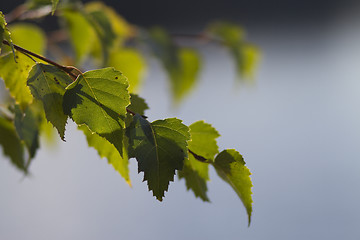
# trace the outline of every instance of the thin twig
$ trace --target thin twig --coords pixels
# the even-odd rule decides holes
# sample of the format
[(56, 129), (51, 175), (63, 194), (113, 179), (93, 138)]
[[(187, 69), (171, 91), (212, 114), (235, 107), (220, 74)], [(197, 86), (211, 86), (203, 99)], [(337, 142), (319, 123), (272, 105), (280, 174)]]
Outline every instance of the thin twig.
[[(77, 79), (77, 75), (76, 75), (73, 73), (72, 72), (73, 68), (67, 67), (59, 64), (43, 56), (37, 54), (21, 47), (15, 44), (13, 44), (13, 47), (18, 51), (34, 57), (44, 61), (64, 71), (72, 77)], [(3, 44), (10, 46), (10, 44), (8, 41), (4, 40), (3, 39)]]

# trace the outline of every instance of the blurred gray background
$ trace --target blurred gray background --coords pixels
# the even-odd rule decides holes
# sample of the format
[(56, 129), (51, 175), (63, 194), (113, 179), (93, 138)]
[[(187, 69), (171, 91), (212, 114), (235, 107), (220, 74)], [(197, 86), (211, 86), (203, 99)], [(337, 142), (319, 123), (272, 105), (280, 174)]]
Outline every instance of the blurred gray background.
[(113, 4), (129, 21), (146, 26), (159, 24), (175, 31), (199, 31), (212, 19), (233, 20), (243, 25), (248, 33), (248, 39), (262, 49), (262, 60), (256, 75), (256, 85), (236, 85), (234, 64), (226, 50), (220, 46), (208, 45), (199, 48), (205, 61), (198, 85), (187, 99), (176, 109), (172, 108), (165, 74), (157, 61), (152, 59), (141, 94), (148, 102), (150, 109), (147, 113), (151, 120), (175, 116), (184, 120), (187, 125), (199, 119), (211, 123), (222, 135), (219, 140), (220, 148), (235, 148), (242, 153), (252, 173), (254, 208), (252, 225), (248, 228), (245, 209), (233, 190), (212, 172), (208, 190), (211, 203), (204, 203), (186, 191), (184, 182), (176, 180), (170, 187), (163, 202), (157, 202), (147, 190), (147, 184), (142, 182), (142, 174), (137, 174), (136, 163), (133, 159), (130, 164), (133, 187), (129, 188), (123, 179), (87, 145), (85, 139), (76, 129), (73, 123), (69, 124), (65, 143), (59, 143), (54, 147), (47, 147), (48, 143), (42, 142), (43, 147), (30, 168), (32, 175), (26, 178), (11, 166), (7, 159), (0, 155), (0, 239), (180, 239), (302, 239), (360, 239), (360, 147), (360, 13), (360, 5), (355, 1), (226, 1), (210, 2), (130, 1), (123, 5), (119, 3)]

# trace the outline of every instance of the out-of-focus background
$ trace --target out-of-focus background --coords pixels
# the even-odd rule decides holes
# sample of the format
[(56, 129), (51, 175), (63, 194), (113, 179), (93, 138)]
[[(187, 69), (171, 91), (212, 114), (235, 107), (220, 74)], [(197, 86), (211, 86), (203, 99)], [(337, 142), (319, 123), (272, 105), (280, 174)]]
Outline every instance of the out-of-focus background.
[[(140, 93), (148, 102), (150, 109), (147, 113), (151, 120), (175, 116), (184, 120), (186, 124), (202, 119), (212, 124), (223, 135), (219, 140), (220, 148), (235, 148), (241, 152), (252, 173), (254, 206), (252, 225), (248, 229), (245, 209), (233, 190), (212, 172), (208, 190), (211, 203), (204, 203), (186, 191), (184, 182), (176, 180), (170, 187), (163, 202), (156, 201), (137, 172), (135, 159), (130, 164), (133, 187), (129, 187), (104, 159), (100, 159), (94, 150), (88, 148), (85, 139), (76, 129), (73, 123), (68, 124), (67, 142), (49, 148), (45, 142), (31, 166), (31, 176), (25, 178), (2, 155), (0, 161), (0, 239), (163, 239), (285, 239), (360, 239), (360, 109), (360, 3), (355, 1), (150, 1), (106, 2), (112, 5), (130, 22), (144, 26), (161, 25), (172, 31), (198, 32), (211, 20), (218, 19), (235, 21), (246, 28), (249, 40), (261, 48), (262, 60), (257, 71), (255, 85), (235, 85), (236, 73), (234, 63), (226, 49), (216, 45), (207, 45), (200, 48), (205, 60), (197, 88), (176, 109), (172, 108), (165, 74), (156, 60), (150, 60), (147, 77)], [(2, 2), (1, 11), (8, 12), (17, 1)]]

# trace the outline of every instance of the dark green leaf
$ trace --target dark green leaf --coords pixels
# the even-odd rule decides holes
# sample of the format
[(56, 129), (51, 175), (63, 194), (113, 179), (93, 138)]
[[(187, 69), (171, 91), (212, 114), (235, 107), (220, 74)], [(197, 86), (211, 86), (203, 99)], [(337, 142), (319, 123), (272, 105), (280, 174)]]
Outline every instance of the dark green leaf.
[(149, 109), (148, 105), (147, 104), (144, 99), (140, 97), (136, 94), (130, 94), (130, 99), (131, 103), (128, 107), (130, 110), (141, 115), (145, 114), (145, 110)]
[(229, 150), (225, 150), (218, 154), (215, 159), (214, 166), (218, 175), (232, 187), (235, 191), (243, 203), (247, 211), (249, 224), (250, 224), (251, 220), (252, 206), (252, 191), (251, 193), (252, 183), (250, 177), (251, 174), (249, 170), (246, 166), (242, 156), (236, 150), (230, 149)]
[(44, 108), (46, 117), (48, 121), (52, 123), (57, 130), (62, 140), (64, 140), (65, 127), (67, 120), (68, 116), (64, 114), (62, 106), (63, 100), (63, 96), (65, 92), (65, 88), (73, 81), (65, 72), (54, 66), (37, 63), (32, 69), (29, 75), (27, 83), (31, 90), (32, 95), (43, 103)]
[(26, 84), (27, 78), (32, 66), (36, 63), (26, 56), (18, 52), (17, 51), (15, 56), (17, 60), (17, 62), (14, 61), (11, 52), (5, 55), (0, 57), (0, 76), (5, 82), (5, 86), (8, 88), (11, 95), (20, 106), (25, 109), (27, 105), (31, 103), (33, 100), (30, 90)]
[[(204, 201), (209, 201), (209, 199), (207, 195), (207, 182), (206, 184), (207, 179), (203, 176), (201, 176), (199, 172), (200, 167), (193, 167), (192, 164), (196, 163), (197, 159), (196, 161), (193, 156), (190, 153), (189, 157), (189, 160), (185, 160), (184, 162), (184, 166), (182, 170), (178, 172), (179, 179), (180, 179), (184, 178), (186, 184), (187, 190), (191, 190), (190, 189), (194, 192), (195, 196), (200, 198)], [(208, 175), (208, 164), (206, 163), (199, 163), (201, 162), (197, 163), (203, 165), (205, 169), (200, 170), (204, 174)]]
[(187, 159), (188, 155), (187, 141), (190, 139), (189, 128), (180, 122), (181, 120), (173, 118), (162, 120), (158, 120), (151, 123), (146, 120), (137, 114), (134, 118), (133, 122), (127, 131), (127, 135), (129, 138), (129, 152), (131, 157), (136, 157), (138, 164), (138, 172), (144, 172), (144, 181), (148, 181), (148, 188), (160, 202), (164, 196), (164, 192), (168, 190), (169, 182), (174, 180), (175, 171), (183, 169), (184, 160)]
[(8, 156), (11, 160), (12, 163), (19, 169), (25, 172), (27, 172), (26, 166), (26, 162), (24, 158), (24, 151), (23, 146), (21, 142), (16, 133), (15, 128), (12, 122), (0, 117), (0, 144), (2, 147), (4, 155)]
[(123, 147), (123, 130), (125, 126), (126, 108), (130, 102), (130, 97), (127, 90), (128, 86), (126, 78), (118, 71), (113, 68), (103, 68), (105, 69), (92, 70), (78, 76), (77, 80), (70, 85), (68, 87), (64, 96), (63, 108), (65, 113), (71, 116), (74, 121), (79, 125), (86, 124), (91, 131), (105, 138), (114, 145), (121, 155), (122, 157)]
[(15, 120), (14, 120), (16, 132), (21, 140), (24, 141), (25, 145), (28, 150), (29, 154), (29, 160), (35, 157), (36, 152), (39, 147), (39, 136), (41, 121), (41, 115), (37, 112), (37, 108), (33, 104), (28, 106), (24, 112), (18, 107), (15, 108)]

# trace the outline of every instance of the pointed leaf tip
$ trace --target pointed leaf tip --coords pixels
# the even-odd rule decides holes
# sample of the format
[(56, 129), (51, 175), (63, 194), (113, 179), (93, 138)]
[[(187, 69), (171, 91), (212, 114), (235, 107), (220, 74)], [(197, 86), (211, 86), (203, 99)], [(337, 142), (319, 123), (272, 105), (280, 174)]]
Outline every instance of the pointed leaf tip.
[(248, 216), (248, 220), (249, 226), (251, 221), (252, 205), (253, 202), (252, 197), (252, 193), (251, 189), (253, 185), (252, 184), (250, 177), (251, 174), (249, 170), (245, 165), (245, 162), (243, 158), (240, 153), (233, 149), (229, 149), (223, 151), (217, 155), (213, 164), (219, 176), (231, 186), (237, 194), (243, 203), (246, 209)]

